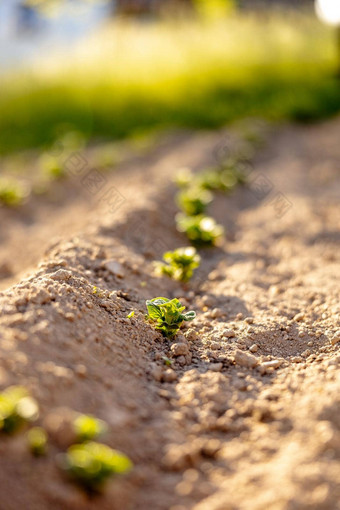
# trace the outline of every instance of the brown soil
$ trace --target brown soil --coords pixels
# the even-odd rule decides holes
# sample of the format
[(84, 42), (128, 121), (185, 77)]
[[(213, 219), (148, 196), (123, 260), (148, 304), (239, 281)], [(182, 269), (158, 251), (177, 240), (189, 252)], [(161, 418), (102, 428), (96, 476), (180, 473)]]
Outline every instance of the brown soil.
[[(0, 510), (68, 510), (175, 510), (340, 509), (339, 289), (336, 281), (339, 274), (339, 118), (321, 125), (305, 128), (292, 126), (277, 129), (257, 155), (249, 186), (237, 190), (231, 197), (218, 196), (210, 212), (227, 227), (227, 239), (222, 248), (202, 251), (203, 263), (188, 288), (152, 274), (152, 264), (166, 249), (186, 245), (185, 239), (174, 230), (174, 188), (170, 178), (177, 167), (187, 165), (198, 168), (213, 161), (227, 133), (180, 134), (148, 156), (131, 161), (116, 171), (102, 192), (108, 192), (112, 184), (126, 201), (111, 212), (99, 193), (90, 203), (84, 184), (75, 178), (68, 185), (68, 195), (56, 188), (54, 206), (40, 199), (16, 214), (1, 209), (1, 261), (12, 267), (12, 280), (19, 277), (15, 274), (35, 264), (50, 243), (44, 258), (29, 277), (0, 294), (0, 383), (3, 388), (11, 384), (25, 384), (40, 403), (40, 422), (50, 430), (49, 455), (37, 460), (29, 454), (22, 434), (0, 438)], [(90, 499), (60, 474), (55, 458), (69, 443), (66, 424), (70, 409), (95, 415), (108, 421), (110, 428), (104, 442), (128, 454), (136, 465), (131, 474), (111, 482), (103, 495)], [(197, 318), (175, 341), (175, 348), (144, 320), (145, 299), (158, 296), (181, 297), (188, 307), (197, 311)], [(174, 359), (171, 369), (164, 365), (163, 356)], [(51, 245), (50, 235), (63, 238)], [(125, 318), (132, 309), (136, 312), (132, 320)], [(93, 286), (102, 291), (94, 295)], [(184, 355), (173, 356), (176, 349)]]

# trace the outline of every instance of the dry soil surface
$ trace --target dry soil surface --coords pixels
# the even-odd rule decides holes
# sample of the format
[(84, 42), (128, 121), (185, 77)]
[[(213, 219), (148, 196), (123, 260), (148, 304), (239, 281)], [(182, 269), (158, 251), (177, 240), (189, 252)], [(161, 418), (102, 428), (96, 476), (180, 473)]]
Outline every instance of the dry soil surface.
[[(54, 210), (40, 200), (24, 228), (22, 215), (1, 210), (2, 260), (18, 262), (13, 274), (40, 262), (28, 277), (0, 294), (0, 385), (25, 384), (40, 404), (39, 423), (47, 427), (51, 439), (47, 456), (37, 459), (28, 453), (23, 434), (0, 438), (0, 510), (59, 510), (251, 510), (340, 509), (340, 419), (339, 238), (339, 204), (340, 120), (336, 119), (321, 125), (308, 127), (287, 126), (273, 130), (256, 156), (249, 185), (228, 196), (218, 195), (210, 211), (227, 229), (226, 241), (221, 248), (201, 251), (203, 263), (188, 287), (153, 275), (152, 264), (166, 249), (187, 245), (185, 238), (175, 230), (173, 170), (186, 164), (196, 169), (213, 162), (230, 142), (227, 133), (180, 134), (148, 155), (119, 168), (92, 201), (88, 198), (96, 187), (74, 175), (66, 204)], [(93, 414), (107, 421), (110, 429), (103, 441), (129, 455), (135, 466), (130, 475), (112, 480), (102, 495), (90, 498), (66, 479), (59, 469), (55, 457), (72, 442), (69, 420), (74, 411)], [(197, 312), (197, 318), (171, 343), (145, 322), (145, 300), (156, 296), (181, 297), (184, 305)], [(46, 239), (56, 234), (62, 238), (52, 243)], [(164, 364), (164, 355), (172, 361), (171, 367)], [(134, 318), (126, 317), (134, 309)]]

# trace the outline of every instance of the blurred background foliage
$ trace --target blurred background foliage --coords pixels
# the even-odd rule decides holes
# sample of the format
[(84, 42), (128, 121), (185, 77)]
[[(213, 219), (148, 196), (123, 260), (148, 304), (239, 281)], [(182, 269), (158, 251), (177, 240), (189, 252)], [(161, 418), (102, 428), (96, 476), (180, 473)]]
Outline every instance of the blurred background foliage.
[[(176, 0), (170, 1), (124, 0), (110, 4), (102, 24), (68, 45), (54, 46), (53, 51), (43, 52), (43, 36), (40, 51), (32, 61), (2, 71), (0, 86), (0, 154), (9, 153), (20, 149), (47, 146), (67, 131), (77, 131), (87, 139), (108, 140), (134, 136), (139, 133), (171, 128), (217, 128), (242, 117), (262, 117), (277, 121), (289, 119), (310, 121), (334, 114), (340, 110), (339, 82), (335, 75), (337, 57), (333, 30), (319, 22), (314, 13), (312, 2), (301, 2), (296, 10), (296, 2), (237, 2), (229, 0)], [(24, 8), (41, 11), (39, 16), (57, 16), (63, 0), (26, 0)], [(73, 16), (81, 18), (78, 0), (73, 5)], [(35, 32), (25, 37), (38, 37)], [(89, 4), (97, 0), (82, 0)]]

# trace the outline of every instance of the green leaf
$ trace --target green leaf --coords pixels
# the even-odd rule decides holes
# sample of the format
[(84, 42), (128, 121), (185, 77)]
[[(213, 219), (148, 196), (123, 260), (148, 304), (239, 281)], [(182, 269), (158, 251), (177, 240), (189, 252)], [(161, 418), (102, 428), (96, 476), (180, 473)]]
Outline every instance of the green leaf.
[(183, 315), (182, 313), (185, 309), (177, 298), (170, 300), (166, 298), (153, 298), (155, 299), (145, 301), (148, 310), (148, 314), (147, 318), (154, 323), (155, 329), (159, 330), (166, 336), (170, 338), (174, 336), (178, 331), (184, 320), (191, 320), (196, 316), (195, 312), (189, 312)]

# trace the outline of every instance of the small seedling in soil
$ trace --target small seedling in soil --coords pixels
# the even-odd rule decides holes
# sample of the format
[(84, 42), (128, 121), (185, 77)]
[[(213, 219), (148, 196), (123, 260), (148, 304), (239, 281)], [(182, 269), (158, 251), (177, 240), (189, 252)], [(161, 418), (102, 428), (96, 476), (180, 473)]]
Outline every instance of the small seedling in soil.
[(131, 311), (127, 316), (127, 319), (132, 319), (134, 317), (135, 313), (135, 311)]
[(167, 366), (171, 366), (173, 363), (173, 361), (168, 358), (169, 357), (163, 356), (162, 359), (165, 365)]
[(44, 176), (48, 179), (56, 180), (60, 179), (65, 178), (67, 174), (65, 169), (61, 163), (59, 162), (57, 158), (48, 154), (43, 154), (40, 159), (39, 164), (40, 167)]
[(177, 249), (172, 252), (166, 252), (163, 256), (164, 262), (155, 262), (156, 272), (160, 275), (165, 275), (173, 279), (186, 283), (192, 278), (194, 270), (199, 267), (201, 259), (194, 247), (186, 247)]
[(201, 214), (205, 212), (207, 207), (212, 201), (213, 197), (211, 193), (207, 190), (200, 187), (193, 187), (186, 190), (179, 192), (177, 196), (177, 204), (183, 212), (189, 216), (193, 216)]
[(62, 454), (59, 458), (61, 467), (65, 470), (74, 481), (86, 490), (90, 492), (96, 492), (100, 491), (107, 480), (112, 476), (118, 474), (124, 474), (130, 471), (132, 467), (132, 463), (128, 457), (120, 452), (112, 449), (106, 445), (95, 442), (88, 442), (86, 443), (73, 445), (68, 449), (66, 454)]
[(174, 181), (177, 186), (181, 188), (186, 188), (193, 182), (194, 176), (192, 172), (189, 168), (182, 168), (177, 171)]
[(29, 449), (34, 456), (42, 456), (46, 454), (47, 448), (47, 441), (48, 439), (46, 431), (40, 427), (34, 427), (27, 432), (27, 438)]
[(16, 180), (12, 179), (4, 178), (0, 178), (0, 204), (10, 207), (15, 207), (21, 205), (29, 195), (29, 191), (26, 186)]
[(6, 433), (13, 433), (26, 423), (35, 421), (38, 417), (39, 413), (37, 402), (30, 396), (26, 388), (19, 386), (13, 386), (8, 388), (0, 394), (0, 430)]
[(213, 169), (208, 169), (200, 173), (197, 177), (198, 185), (207, 190), (216, 191), (225, 191), (225, 187), (222, 181), (221, 176), (221, 171), (218, 169), (211, 168)]
[(83, 442), (91, 440), (97, 438), (106, 432), (107, 428), (107, 424), (102, 420), (98, 419), (93, 416), (89, 415), (79, 415), (75, 420), (73, 424), (76, 436), (78, 442)]
[(106, 297), (105, 296), (105, 291), (102, 290), (95, 286), (94, 285), (92, 292), (92, 293), (100, 298)]
[(245, 184), (247, 175), (249, 172), (248, 166), (242, 163), (234, 166), (228, 166), (218, 169), (209, 169), (198, 175), (198, 183), (203, 189), (214, 191), (221, 191), (227, 193), (233, 191), (238, 184)]
[(184, 321), (190, 321), (196, 318), (196, 313), (193, 311), (182, 313), (185, 309), (177, 298), (171, 300), (161, 297), (160, 297), (145, 301), (148, 312), (147, 319), (154, 325), (155, 329), (161, 331), (164, 336), (170, 338), (174, 337), (177, 333)]
[(186, 234), (188, 238), (194, 246), (201, 247), (217, 246), (223, 240), (224, 228), (220, 225), (212, 218), (204, 215), (193, 216), (187, 216), (180, 213), (176, 217), (177, 230)]

